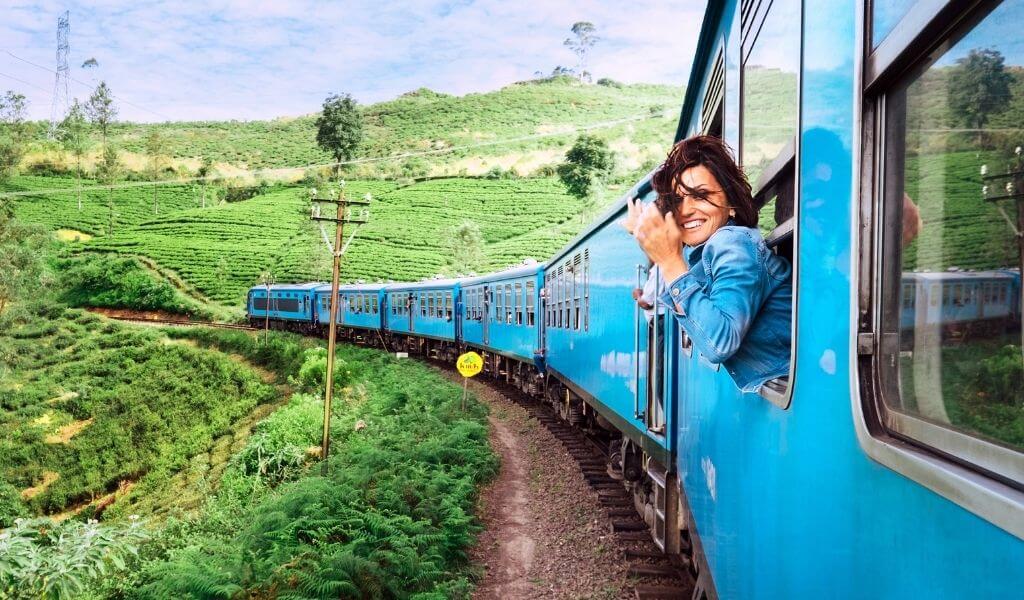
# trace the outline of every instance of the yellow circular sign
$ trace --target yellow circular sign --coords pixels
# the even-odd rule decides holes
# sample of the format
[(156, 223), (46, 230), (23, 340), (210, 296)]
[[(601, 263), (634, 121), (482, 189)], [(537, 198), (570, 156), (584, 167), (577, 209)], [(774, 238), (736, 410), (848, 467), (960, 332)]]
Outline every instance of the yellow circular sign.
[(456, 366), (458, 371), (465, 377), (472, 377), (480, 373), (483, 367), (483, 360), (481, 356), (475, 352), (470, 351), (459, 356)]

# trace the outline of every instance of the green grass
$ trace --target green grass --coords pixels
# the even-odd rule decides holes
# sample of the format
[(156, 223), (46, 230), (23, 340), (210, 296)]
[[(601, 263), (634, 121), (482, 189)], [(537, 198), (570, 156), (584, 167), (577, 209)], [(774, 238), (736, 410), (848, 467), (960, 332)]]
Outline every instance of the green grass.
[[(44, 303), (9, 317), (0, 331), (0, 359), (0, 452), (3, 480), (21, 490), (53, 480), (27, 503), (34, 512), (53, 513), (114, 490), (120, 482), (166, 478), (184, 465), (189, 458), (208, 449), (212, 441), (258, 405), (272, 401), (277, 393), (251, 370), (221, 354), (180, 344), (168, 344), (157, 331), (119, 325), (80, 311)], [(46, 438), (68, 432), (62, 428), (77, 423), (82, 429), (65, 440)]]

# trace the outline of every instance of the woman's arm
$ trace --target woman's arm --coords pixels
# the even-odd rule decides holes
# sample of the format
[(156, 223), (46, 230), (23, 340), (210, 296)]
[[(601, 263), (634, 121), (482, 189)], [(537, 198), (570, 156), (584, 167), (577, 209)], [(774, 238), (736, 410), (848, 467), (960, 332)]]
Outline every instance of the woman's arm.
[(685, 273), (669, 283), (660, 300), (666, 305), (674, 308), (674, 314), (702, 355), (712, 363), (723, 363), (738, 350), (764, 300), (764, 292), (760, 281), (757, 244), (745, 232), (722, 228), (705, 244), (703, 260), (710, 261), (711, 275), (710, 292), (705, 292), (691, 273)]

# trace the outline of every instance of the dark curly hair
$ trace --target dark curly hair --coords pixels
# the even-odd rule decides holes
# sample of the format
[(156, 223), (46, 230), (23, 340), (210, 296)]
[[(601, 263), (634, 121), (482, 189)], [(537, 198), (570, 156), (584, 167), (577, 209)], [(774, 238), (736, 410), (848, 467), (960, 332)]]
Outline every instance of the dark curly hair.
[(734, 221), (741, 226), (756, 227), (758, 222), (758, 214), (752, 197), (751, 186), (728, 145), (718, 137), (699, 135), (682, 140), (674, 145), (665, 161), (652, 178), (652, 185), (658, 196), (655, 203), (662, 213), (675, 212), (682, 200), (675, 191), (680, 186), (689, 194), (696, 191), (682, 183), (682, 173), (688, 169), (701, 165), (708, 169), (722, 188), (729, 208), (735, 211)]

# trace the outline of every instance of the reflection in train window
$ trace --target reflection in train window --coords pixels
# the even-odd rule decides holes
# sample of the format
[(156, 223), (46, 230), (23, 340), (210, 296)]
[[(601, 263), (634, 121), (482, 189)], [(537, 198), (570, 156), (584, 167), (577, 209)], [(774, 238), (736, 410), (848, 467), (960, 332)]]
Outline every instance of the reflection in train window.
[[(934, 447), (991, 472), (1019, 480), (1024, 454), (1024, 398), (1020, 390), (1023, 368), (1020, 310), (1022, 248), (1014, 231), (1024, 223), (1024, 194), (995, 175), (1024, 165), (1014, 150), (1024, 142), (1024, 133), (1007, 108), (1024, 101), (1019, 74), (1024, 67), (1023, 32), (1005, 27), (1024, 18), (1024, 2), (1006, 2), (978, 20), (973, 29), (948, 41), (890, 89), (885, 95), (885, 177), (883, 195), (883, 276), (880, 360), (884, 421), (894, 432)], [(900, 312), (892, 307), (907, 306), (907, 293), (921, 293), (927, 286), (930, 302), (916, 301), (917, 310)]]
[(917, 0), (875, 0), (872, 4), (872, 47), (876, 47), (890, 34), (897, 24)]

